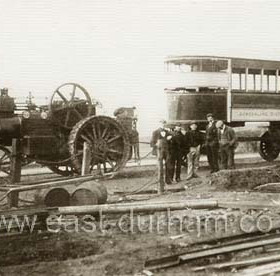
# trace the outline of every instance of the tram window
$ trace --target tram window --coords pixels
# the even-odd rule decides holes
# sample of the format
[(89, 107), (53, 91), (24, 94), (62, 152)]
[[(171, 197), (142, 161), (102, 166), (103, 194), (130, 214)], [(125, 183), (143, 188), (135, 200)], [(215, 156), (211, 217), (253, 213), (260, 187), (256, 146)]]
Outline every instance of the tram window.
[[(257, 90), (256, 89), (254, 83), (254, 78), (253, 74), (248, 74), (247, 79), (247, 90), (248, 92), (253, 91)], [(245, 90), (245, 87), (244, 88)]]
[(232, 90), (239, 90), (237, 91), (245, 90), (245, 74), (239, 74), (236, 73), (232, 74)]
[[(275, 84), (275, 76), (273, 75), (264, 74), (263, 77), (262, 85), (262, 89), (261, 88), (261, 75), (259, 74), (250, 74), (250, 72), (247, 76), (247, 92), (261, 92), (261, 89), (264, 92), (269, 92), (273, 93), (276, 89)], [(239, 74), (235, 73), (233, 74), (232, 75), (232, 90), (235, 90), (245, 92), (246, 88), (245, 79), (246, 77), (244, 73)]]
[(261, 90), (261, 78), (260, 74), (256, 74), (255, 77), (255, 90), (256, 92), (260, 92)]
[(264, 82), (265, 86), (264, 87), (264, 91), (273, 93), (273, 91), (274, 93), (276, 89), (275, 88), (275, 76), (271, 75), (265, 75), (264, 78)]
[(191, 72), (191, 66), (187, 64), (180, 64), (179, 67), (180, 72), (187, 73)]
[(187, 73), (191, 72), (191, 66), (187, 64), (181, 64), (167, 63), (166, 70), (167, 72), (176, 73)]
[(203, 60), (198, 60), (194, 63), (192, 65), (192, 71), (195, 72), (226, 72), (228, 64), (229, 63), (225, 60), (215, 60), (201, 59)]

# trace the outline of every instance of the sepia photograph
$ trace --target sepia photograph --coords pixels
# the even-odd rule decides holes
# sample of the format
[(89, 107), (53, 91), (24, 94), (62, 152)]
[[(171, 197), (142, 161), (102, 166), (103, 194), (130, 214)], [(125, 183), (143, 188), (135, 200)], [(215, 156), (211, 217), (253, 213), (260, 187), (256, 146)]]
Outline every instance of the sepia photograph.
[(83, 0), (0, 0), (0, 276), (103, 276), (235, 275), (241, 276), (280, 275), (280, 5), (276, 0)]

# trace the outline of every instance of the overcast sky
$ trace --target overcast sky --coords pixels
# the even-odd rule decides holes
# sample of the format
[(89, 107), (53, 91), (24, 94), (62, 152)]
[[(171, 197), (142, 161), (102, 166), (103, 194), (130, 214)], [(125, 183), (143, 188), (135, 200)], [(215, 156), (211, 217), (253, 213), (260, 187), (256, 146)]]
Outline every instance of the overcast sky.
[(141, 0), (0, 0), (0, 87), (9, 87), (11, 96), (22, 97), (27, 96), (30, 90), (40, 103), (44, 102), (60, 84), (71, 81), (80, 83), (96, 98), (102, 102), (107, 114), (112, 115), (113, 110), (120, 106), (137, 106), (139, 115), (139, 128), (141, 135), (147, 135), (156, 127), (159, 119), (166, 116), (166, 103), (164, 93), (165, 80), (164, 69), (164, 58), (169, 55), (186, 55), (190, 54), (230, 56), (280, 60), (280, 1), (233, 1)]

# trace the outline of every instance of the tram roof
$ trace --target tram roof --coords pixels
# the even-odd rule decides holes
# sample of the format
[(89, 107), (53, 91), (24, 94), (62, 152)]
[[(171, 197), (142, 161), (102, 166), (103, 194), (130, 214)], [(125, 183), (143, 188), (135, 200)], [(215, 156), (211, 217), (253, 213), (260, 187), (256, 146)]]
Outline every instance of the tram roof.
[(255, 59), (243, 58), (230, 57), (214, 56), (196, 56), (190, 55), (192, 56), (171, 56), (167, 57), (166, 62), (166, 63), (170, 63), (177, 64), (177, 65), (184, 64), (193, 65), (198, 64), (199, 61), (204, 60), (210, 60), (215, 61), (213, 60), (220, 61), (231, 60), (231, 67), (233, 72), (240, 72), (248, 68), (252, 70), (262, 70), (260, 69), (269, 70), (273, 70), (280, 69), (280, 61), (272, 60)]

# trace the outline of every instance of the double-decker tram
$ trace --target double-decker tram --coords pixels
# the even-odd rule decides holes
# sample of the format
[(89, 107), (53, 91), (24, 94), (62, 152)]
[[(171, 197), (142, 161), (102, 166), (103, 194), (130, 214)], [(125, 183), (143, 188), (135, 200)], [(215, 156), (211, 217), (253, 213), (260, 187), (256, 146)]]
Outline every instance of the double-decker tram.
[(206, 126), (207, 122), (206, 117), (207, 113), (213, 113), (216, 120), (222, 120), (232, 127), (244, 126), (246, 122), (269, 122), (268, 130), (263, 133), (261, 137), (239, 137), (240, 140), (260, 140), (260, 154), (262, 158), (268, 161), (272, 161), (278, 157), (280, 150), (280, 101), (279, 78), (280, 61), (264, 60), (211, 56), (175, 56), (169, 57), (165, 60), (166, 78), (168, 82), (168, 86), (165, 90), (167, 94), (168, 106), (168, 120), (170, 124), (187, 124), (192, 120), (196, 120), (202, 129)]

